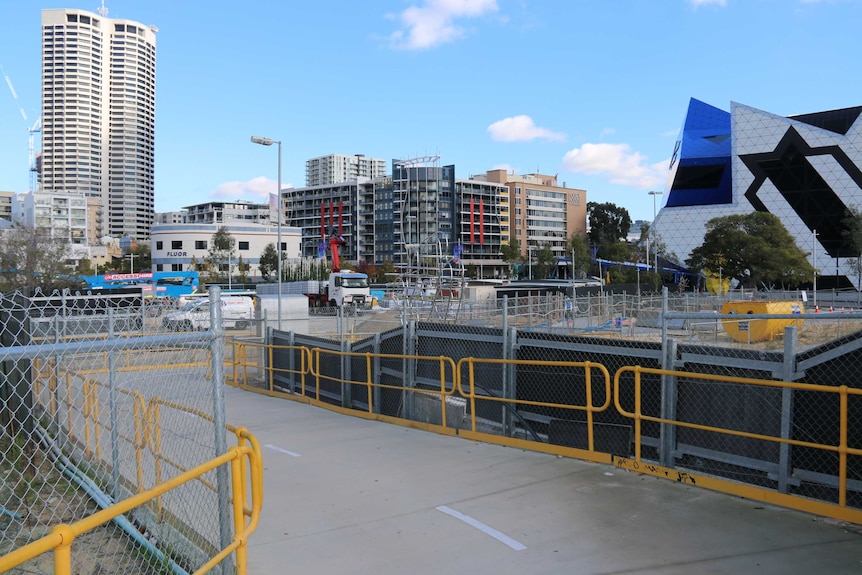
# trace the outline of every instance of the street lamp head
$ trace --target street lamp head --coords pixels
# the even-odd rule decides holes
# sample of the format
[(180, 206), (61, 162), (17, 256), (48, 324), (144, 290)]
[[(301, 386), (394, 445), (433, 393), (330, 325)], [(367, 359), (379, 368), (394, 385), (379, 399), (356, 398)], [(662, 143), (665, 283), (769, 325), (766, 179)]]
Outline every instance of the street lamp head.
[(262, 145), (267, 146), (271, 146), (275, 141), (274, 139), (257, 136), (251, 136), (251, 142), (253, 143)]

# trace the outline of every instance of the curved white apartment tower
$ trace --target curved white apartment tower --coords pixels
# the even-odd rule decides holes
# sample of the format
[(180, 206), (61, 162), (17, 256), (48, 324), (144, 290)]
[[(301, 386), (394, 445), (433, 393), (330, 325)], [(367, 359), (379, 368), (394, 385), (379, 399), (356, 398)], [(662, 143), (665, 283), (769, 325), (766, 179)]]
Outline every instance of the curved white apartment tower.
[(95, 221), (99, 235), (130, 236), (138, 240), (148, 238), (154, 215), (154, 160), (156, 29), (130, 20), (114, 19), (86, 11), (71, 9), (51, 9), (42, 11), (42, 130), (41, 185), (44, 192), (80, 193), (100, 199), (101, 213), (88, 213)]

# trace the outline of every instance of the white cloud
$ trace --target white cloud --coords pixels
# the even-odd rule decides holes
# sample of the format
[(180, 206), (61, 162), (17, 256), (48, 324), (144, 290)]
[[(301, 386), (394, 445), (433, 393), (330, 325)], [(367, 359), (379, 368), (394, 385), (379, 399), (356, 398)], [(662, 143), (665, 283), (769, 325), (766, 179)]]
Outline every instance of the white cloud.
[[(277, 181), (261, 176), (244, 182), (238, 181), (225, 182), (219, 185), (209, 194), (211, 198), (223, 200), (241, 200), (259, 202), (265, 203), (269, 201), (269, 193), (277, 193)], [(291, 184), (282, 182), (282, 188), (291, 187)]]
[(726, 7), (726, 0), (687, 0), (689, 4), (693, 5), (696, 8), (701, 6), (710, 5), (716, 5), (722, 7)]
[(467, 18), (475, 18), (498, 10), (497, 0), (426, 0), (422, 6), (410, 6), (397, 16), (403, 24), (403, 29), (394, 32), (390, 37), (390, 42), (396, 48), (414, 50), (430, 49), (438, 45), (456, 40), (465, 34), (464, 29), (456, 25), (456, 20)]
[(602, 174), (613, 184), (630, 186), (646, 189), (651, 189), (664, 184), (667, 174), (668, 160), (648, 165), (644, 156), (637, 152), (633, 152), (627, 144), (586, 143), (579, 148), (575, 148), (566, 153), (563, 159), (564, 168), (572, 172), (593, 175)]
[(564, 134), (555, 132), (549, 129), (536, 126), (531, 117), (524, 115), (520, 115), (503, 119), (493, 123), (486, 129), (493, 140), (505, 142), (530, 141), (537, 139), (544, 139), (554, 141), (562, 141), (566, 138)]

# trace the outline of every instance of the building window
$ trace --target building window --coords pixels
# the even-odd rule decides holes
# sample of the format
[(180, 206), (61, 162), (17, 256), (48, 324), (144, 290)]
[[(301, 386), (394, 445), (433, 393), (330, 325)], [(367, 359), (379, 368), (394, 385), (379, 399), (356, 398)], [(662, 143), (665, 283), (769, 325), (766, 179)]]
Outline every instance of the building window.
[(163, 241), (157, 241), (156, 244), (156, 250), (162, 250), (163, 248)]
[(239, 241), (238, 244), (238, 250), (243, 251), (248, 251), (249, 249), (249, 242), (247, 241)]
[(181, 250), (183, 247), (183, 242), (180, 240), (173, 240), (171, 243), (171, 249), (174, 250)]
[(195, 243), (195, 249), (198, 250), (206, 250), (207, 248), (207, 241), (205, 240), (196, 240)]
[(163, 268), (163, 264), (156, 264), (156, 270), (157, 272), (161, 272), (164, 271)]
[(171, 267), (171, 271), (175, 272), (182, 271), (183, 271), (183, 264), (172, 264)]

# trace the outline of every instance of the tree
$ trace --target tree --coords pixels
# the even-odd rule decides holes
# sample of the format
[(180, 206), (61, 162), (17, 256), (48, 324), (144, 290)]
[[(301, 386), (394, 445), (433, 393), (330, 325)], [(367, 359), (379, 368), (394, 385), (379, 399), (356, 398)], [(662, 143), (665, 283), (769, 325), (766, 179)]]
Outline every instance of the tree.
[(605, 257), (601, 254), (610, 246), (626, 239), (631, 227), (631, 219), (627, 210), (612, 203), (602, 203), (588, 202), (587, 211), (590, 227), (588, 235), (591, 244), (598, 247), (600, 257)]
[(509, 265), (509, 275), (512, 276), (514, 265), (523, 259), (520, 244), (517, 238), (511, 238), (508, 244), (501, 245), (501, 259)]
[(364, 273), (368, 276), (371, 283), (377, 283), (379, 271), (377, 267), (374, 263), (368, 262), (363, 260), (363, 261), (358, 262), (355, 268), (359, 273)]
[(272, 274), (277, 273), (278, 265), (278, 256), (275, 244), (273, 243), (268, 243), (265, 247), (259, 258), (259, 270), (263, 279), (268, 282)]
[(567, 242), (567, 255), (572, 257), (573, 272), (575, 277), (584, 277), (590, 268), (591, 263), (591, 259), (589, 251), (589, 241), (586, 234), (572, 234)]
[(53, 237), (50, 229), (18, 226), (0, 231), (0, 291), (4, 292), (22, 289), (33, 290), (38, 288), (45, 294), (57, 289), (81, 287), (81, 283), (76, 278), (73, 266), (67, 259), (67, 242), (64, 238)]
[(222, 276), (221, 271), (226, 270), (227, 274), (230, 275), (231, 264), (235, 256), (235, 250), (236, 240), (230, 233), (226, 226), (220, 226), (212, 237), (210, 249), (206, 258), (212, 269), (216, 270), (217, 276), (220, 281)]
[(397, 270), (392, 259), (384, 259), (378, 267), (378, 274), (377, 278), (379, 282), (383, 283), (392, 282), (397, 274)]
[(146, 243), (139, 243), (133, 248), (129, 250), (121, 260), (120, 269), (121, 273), (139, 272), (152, 269), (152, 262), (150, 246)]
[(533, 264), (533, 279), (547, 279), (550, 275), (555, 263), (554, 255), (553, 252), (548, 244), (544, 244), (537, 250), (533, 250), (536, 256), (536, 263)]
[(238, 280), (243, 283), (248, 282), (249, 277), (248, 274), (251, 268), (251, 265), (245, 261), (240, 254), (237, 264), (238, 276)]
[(778, 284), (783, 287), (794, 287), (813, 279), (814, 269), (807, 259), (807, 253), (802, 251), (778, 218), (772, 214), (763, 212), (754, 212), (749, 214), (718, 217), (708, 221), (703, 243), (692, 251), (685, 264), (697, 271), (721, 269), (723, 276), (736, 278), (745, 287)]

